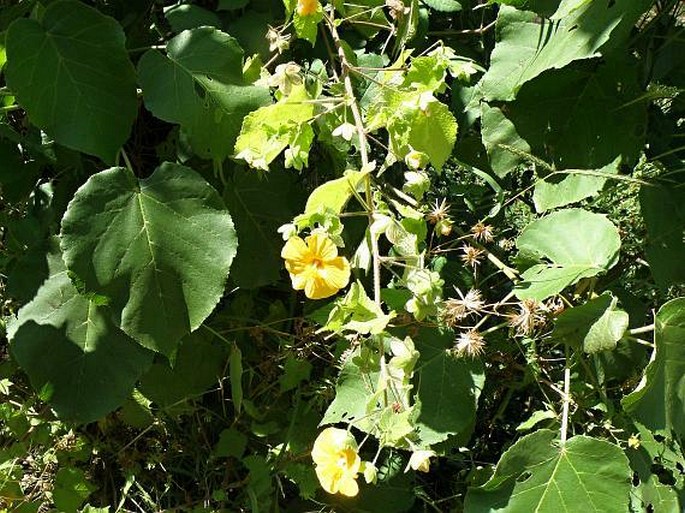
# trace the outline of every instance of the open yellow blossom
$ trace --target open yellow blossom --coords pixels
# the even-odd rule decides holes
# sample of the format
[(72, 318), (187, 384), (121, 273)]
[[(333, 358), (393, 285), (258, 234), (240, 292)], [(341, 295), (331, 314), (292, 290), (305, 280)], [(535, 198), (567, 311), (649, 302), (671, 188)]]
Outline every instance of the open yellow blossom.
[(356, 477), (361, 467), (361, 460), (358, 454), (358, 446), (353, 436), (346, 430), (330, 427), (323, 430), (315, 440), (311, 455), (316, 466), (315, 471), (321, 485), (326, 492), (333, 494), (339, 493), (346, 496), (356, 496), (359, 490)]
[(350, 277), (350, 266), (347, 258), (338, 256), (337, 248), (325, 233), (315, 232), (304, 240), (297, 236), (292, 237), (287, 241), (282, 250), (281, 255), (285, 260), (285, 266), (290, 274), (292, 285), (295, 290), (304, 290), (306, 296), (311, 299), (320, 299), (332, 296), (348, 284)]

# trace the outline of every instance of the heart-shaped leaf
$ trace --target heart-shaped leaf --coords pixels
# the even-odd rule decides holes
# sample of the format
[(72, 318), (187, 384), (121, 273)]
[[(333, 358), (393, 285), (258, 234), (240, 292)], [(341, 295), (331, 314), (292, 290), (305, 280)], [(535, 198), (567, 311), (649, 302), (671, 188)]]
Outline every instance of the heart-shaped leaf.
[(503, 454), (491, 479), (480, 488), (469, 488), (464, 509), (470, 513), (518, 513), (522, 512), (555, 513), (566, 511), (614, 513), (628, 513), (631, 471), (626, 457), (620, 447), (605, 441), (585, 436), (574, 436), (564, 446), (554, 442), (557, 433), (549, 430), (540, 430), (522, 438)]
[(617, 228), (604, 215), (592, 213), (581, 209), (567, 209), (555, 212), (530, 224), (521, 232), (516, 244), (522, 255), (539, 262), (526, 270), (522, 275), (523, 280), (515, 288), (516, 296), (520, 299), (532, 298), (540, 301), (559, 292), (583, 278), (592, 277), (609, 269), (616, 263), (620, 246), (620, 238)]
[(150, 50), (143, 55), (138, 65), (138, 71), (146, 106), (154, 115), (166, 121), (179, 124), (188, 135), (194, 151), (201, 157), (222, 160), (232, 152), (243, 118), (250, 112), (272, 101), (268, 89), (247, 84), (243, 78), (243, 50), (234, 38), (212, 27), (201, 27), (183, 32), (168, 42), (166, 56), (156, 50)]
[(69, 278), (66, 269), (55, 274), (42, 285), (34, 299), (20, 310), (16, 321), (10, 325), (8, 336), (14, 357), (29, 377), (32, 384), (50, 403), (61, 418), (84, 423), (96, 420), (118, 407), (130, 394), (137, 380), (152, 362), (153, 353), (143, 348), (114, 325), (108, 308), (97, 304), (97, 299), (79, 295)]
[(11, 25), (6, 35), (7, 57), (6, 79), (9, 87), (16, 96), (19, 103), (27, 112), (32, 122), (44, 130), (59, 143), (74, 149), (95, 155), (112, 164), (119, 149), (128, 137), (137, 109), (135, 71), (126, 51), (124, 31), (116, 21), (79, 1), (62, 0), (49, 4), (40, 20), (21, 18)]
[(79, 189), (70, 203), (62, 221), (61, 245), (67, 267), (83, 281), (85, 290), (106, 296), (123, 330), (147, 348), (169, 355), (174, 351), (180, 338), (197, 328), (211, 312), (223, 294), (225, 281), (237, 249), (237, 240), (231, 217), (217, 192), (197, 173), (186, 167), (165, 162), (148, 178), (139, 180), (124, 168), (112, 168), (94, 175)]

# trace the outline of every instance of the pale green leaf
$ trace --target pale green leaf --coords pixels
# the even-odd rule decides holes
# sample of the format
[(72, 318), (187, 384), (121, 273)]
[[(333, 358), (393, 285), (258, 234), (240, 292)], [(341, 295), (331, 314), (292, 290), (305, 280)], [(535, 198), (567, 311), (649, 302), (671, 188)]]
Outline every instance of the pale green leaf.
[(540, 301), (559, 292), (583, 278), (593, 277), (608, 270), (616, 263), (621, 243), (617, 228), (604, 215), (592, 213), (581, 209), (565, 209), (550, 214), (529, 224), (521, 233), (516, 242), (519, 251), (527, 257), (540, 262), (525, 270), (521, 275), (522, 281), (515, 286), (516, 296), (520, 299), (532, 298)]
[(651, 430), (670, 437), (671, 431), (682, 437), (685, 432), (685, 370), (685, 298), (679, 298), (668, 302), (660, 308), (656, 316), (654, 339), (655, 346), (651, 361), (645, 369), (643, 379), (634, 391), (623, 398), (622, 405), (627, 412)]
[(389, 322), (394, 316), (394, 312), (387, 314), (369, 298), (364, 288), (359, 281), (355, 281), (350, 287), (350, 289), (344, 297), (336, 301), (334, 307), (330, 313), (326, 324), (322, 327), (322, 331), (330, 331), (340, 334), (347, 331), (352, 331), (364, 335), (382, 333)]
[(140, 180), (124, 168), (112, 168), (93, 175), (75, 194), (62, 220), (61, 245), (67, 267), (83, 281), (85, 290), (106, 296), (121, 328), (147, 348), (169, 355), (173, 353), (181, 337), (196, 329), (212, 311), (224, 292), (224, 284), (236, 251), (237, 241), (231, 218), (218, 194), (202, 177), (188, 167), (164, 162), (150, 177)]
[(308, 94), (303, 86), (297, 86), (292, 89), (291, 94), (278, 103), (260, 108), (245, 117), (234, 150), (237, 158), (241, 158), (248, 162), (252, 167), (268, 170), (268, 165), (296, 139), (302, 125), (309, 124), (315, 113), (315, 104), (311, 102)]
[(582, 347), (585, 352), (590, 354), (602, 351), (613, 350), (628, 328), (629, 318), (627, 313), (617, 308), (617, 300), (608, 292), (579, 306), (564, 310), (561, 315), (557, 318), (552, 337)]
[(303, 216), (305, 217), (319, 213), (323, 210), (328, 210), (338, 215), (360, 185), (364, 177), (367, 173), (363, 171), (347, 170), (343, 177), (325, 182), (312, 191), (307, 200)]
[(609, 177), (618, 173), (619, 157), (611, 163), (599, 169), (593, 170), (570, 170), (558, 171), (536, 183), (533, 196), (534, 203), (537, 211), (540, 212), (568, 205), (596, 195), (601, 191)]
[(11, 24), (6, 37), (7, 55), (6, 79), (19, 104), (26, 110), (31, 121), (62, 145), (100, 157), (106, 162), (112, 164), (120, 147), (127, 139), (137, 112), (135, 71), (126, 52), (124, 31), (116, 21), (79, 1), (63, 0), (49, 4), (39, 21), (22, 17)]
[(293, 17), (293, 24), (298, 37), (307, 40), (313, 46), (316, 42), (318, 29), (318, 25), (323, 18), (323, 8), (321, 4), (318, 0), (308, 0), (311, 1), (316, 1), (317, 5), (315, 12), (304, 16), (295, 11)]
[(519, 513), (523, 512), (554, 513), (576, 511), (581, 512), (628, 513), (631, 471), (626, 457), (620, 447), (605, 441), (585, 436), (575, 436), (562, 445), (555, 441), (557, 433), (549, 430), (539, 430), (520, 439), (503, 454), (491, 479), (481, 487), (469, 489), (466, 497), (465, 513)]
[(61, 418), (85, 423), (97, 420), (116, 408), (128, 397), (139, 377), (151, 363), (153, 354), (142, 348), (113, 324), (110, 310), (79, 294), (64, 270), (54, 275), (42, 285), (34, 299), (20, 310), (16, 321), (10, 325), (8, 335), (14, 357), (27, 374), (36, 390), (45, 392), (52, 406)]
[(156, 50), (150, 50), (143, 55), (138, 65), (138, 72), (146, 106), (155, 116), (166, 121), (179, 124), (188, 135), (193, 151), (202, 157), (222, 160), (231, 153), (243, 118), (252, 111), (271, 102), (269, 89), (248, 84), (243, 79), (243, 51), (234, 38), (212, 27), (202, 27), (182, 32), (168, 42), (166, 56)]

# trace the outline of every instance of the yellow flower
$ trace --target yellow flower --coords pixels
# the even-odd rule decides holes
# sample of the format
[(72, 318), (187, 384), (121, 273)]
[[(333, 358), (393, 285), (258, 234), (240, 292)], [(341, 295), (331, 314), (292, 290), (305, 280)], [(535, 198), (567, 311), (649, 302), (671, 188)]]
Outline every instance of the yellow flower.
[(342, 429), (330, 427), (322, 431), (315, 441), (311, 454), (316, 466), (315, 470), (320, 483), (325, 491), (332, 494), (339, 493), (348, 496), (356, 496), (359, 490), (356, 480), (357, 473), (360, 471), (362, 462), (357, 452), (358, 448), (356, 441), (350, 433)]
[(298, 0), (296, 9), (299, 16), (307, 16), (316, 12), (319, 4), (317, 0)]
[(285, 260), (285, 266), (290, 274), (292, 285), (295, 290), (304, 290), (307, 297), (311, 299), (320, 299), (332, 296), (348, 284), (350, 276), (350, 265), (346, 258), (338, 256), (337, 247), (324, 233), (315, 232), (304, 240), (297, 236), (291, 237), (286, 243), (282, 250), (281, 255)]

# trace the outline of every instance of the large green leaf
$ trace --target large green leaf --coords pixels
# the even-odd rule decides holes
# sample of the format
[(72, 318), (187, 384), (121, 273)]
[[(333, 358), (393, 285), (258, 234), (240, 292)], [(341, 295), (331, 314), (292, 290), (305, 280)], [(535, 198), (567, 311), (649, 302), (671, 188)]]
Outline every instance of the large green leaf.
[(290, 221), (301, 207), (304, 200), (303, 189), (297, 186), (298, 178), (293, 173), (280, 170), (273, 170), (265, 176), (260, 176), (251, 171), (237, 170), (224, 190), (224, 197), (233, 217), (241, 245), (232, 268), (231, 278), (241, 288), (254, 288), (278, 281), (283, 264), (280, 252), (284, 242), (277, 231), (280, 226)]
[(530, 512), (543, 513), (578, 512), (628, 513), (631, 473), (626, 456), (618, 446), (605, 441), (585, 436), (575, 436), (562, 446), (554, 441), (558, 433), (547, 430), (540, 430), (519, 440), (503, 454), (491, 479), (480, 488), (470, 488), (467, 493), (464, 512), (469, 513), (515, 513)]
[(620, 237), (617, 229), (604, 215), (592, 213), (581, 209), (565, 209), (553, 213), (529, 224), (521, 233), (516, 242), (521, 255), (540, 262), (525, 270), (522, 275), (522, 280), (515, 288), (516, 296), (520, 299), (530, 298), (541, 300), (558, 293), (581, 279), (598, 275), (615, 265), (620, 247)]
[[(621, 60), (611, 60), (589, 68), (570, 68), (547, 72), (524, 86), (515, 100), (502, 109), (513, 126), (517, 136), (529, 146), (532, 154), (554, 165), (555, 169), (598, 169), (608, 165), (620, 157), (627, 164), (633, 163), (643, 148), (647, 101), (639, 99), (643, 93), (638, 81), (639, 63), (626, 57)], [(498, 142), (519, 148), (523, 143), (514, 138), (509, 142), (505, 139)], [(488, 151), (492, 161), (494, 156), (494, 149), (489, 146)], [(518, 154), (518, 161), (525, 161), (525, 155)], [(512, 152), (503, 149), (507, 154), (512, 158)], [(483, 137), (487, 144), (486, 133)]]
[(17, 320), (11, 324), (8, 335), (14, 357), (28, 375), (32, 384), (50, 403), (61, 418), (81, 422), (94, 421), (118, 407), (128, 397), (136, 381), (151, 363), (153, 354), (141, 347), (115, 326), (111, 319), (111, 312), (95, 300), (79, 294), (69, 279), (67, 271), (63, 270), (53, 275), (39, 290), (35, 298), (19, 311)]
[(62, 221), (61, 245), (67, 267), (83, 281), (85, 289), (107, 297), (122, 329), (147, 348), (170, 355), (181, 338), (198, 327), (211, 312), (223, 294), (225, 281), (236, 251), (237, 241), (231, 218), (222, 200), (213, 188), (193, 170), (176, 164), (164, 163), (148, 178), (139, 180), (124, 168), (112, 168), (94, 175), (79, 189), (70, 203)]
[(652, 276), (659, 287), (666, 289), (675, 284), (685, 282), (685, 266), (681, 264), (685, 261), (685, 190), (681, 187), (662, 187), (651, 184), (642, 188), (640, 192), (640, 201), (641, 209), (647, 228), (647, 237), (646, 254)]
[(243, 51), (234, 38), (212, 27), (202, 27), (183, 32), (168, 42), (166, 56), (155, 49), (145, 53), (137, 66), (146, 106), (154, 115), (166, 121), (179, 124), (188, 135), (193, 150), (201, 157), (221, 160), (231, 154), (243, 119), (250, 112), (271, 102), (268, 89), (246, 84), (243, 78)]
[(600, 351), (613, 350), (628, 328), (629, 322), (629, 315), (616, 307), (617, 301), (610, 293), (606, 293), (579, 306), (565, 310), (556, 320), (553, 337), (582, 347), (586, 353), (595, 353)]
[(598, 52), (611, 36), (620, 23), (628, 18), (636, 16), (647, 6), (645, 2), (633, 0), (618, 0), (614, 2), (587, 2), (569, 13), (565, 6), (574, 0), (563, 0), (557, 12), (565, 15), (553, 21), (539, 17), (536, 13), (518, 10), (505, 5), (500, 8), (496, 29), (497, 33), (497, 42), (491, 57), (491, 66), (480, 82), (483, 96), (488, 100), (513, 100), (522, 85), (549, 69), (561, 69), (573, 61), (599, 56)]
[(450, 435), (459, 434), (471, 428), (475, 420), (478, 399), (485, 382), (484, 370), (481, 361), (465, 358), (458, 358), (447, 352), (454, 344), (454, 339), (451, 333), (425, 329), (415, 338), (416, 348), (421, 353), (415, 370), (417, 378), (416, 399), (420, 406), (420, 412), (417, 420), (419, 437), (423, 445), (430, 445), (446, 440)]
[(655, 319), (654, 352), (652, 359), (645, 370), (644, 377), (636, 389), (621, 400), (625, 410), (651, 430), (667, 435), (673, 431), (681, 437), (685, 432), (685, 298), (679, 298), (668, 302), (659, 309)]
[(613, 162), (597, 170), (584, 170), (574, 169), (557, 172), (537, 182), (534, 190), (533, 199), (537, 211), (541, 212), (575, 203), (598, 194), (602, 189), (610, 176), (618, 173), (619, 157)]
[(98, 156), (108, 163), (113, 163), (119, 149), (127, 138), (137, 111), (135, 72), (125, 48), (125, 37), (122, 28), (115, 20), (80, 2), (73, 0), (62, 0), (50, 4), (39, 21), (32, 19), (19, 19), (10, 26), (6, 39), (8, 59), (6, 73), (7, 83), (32, 122), (44, 130), (59, 143), (74, 149)]

